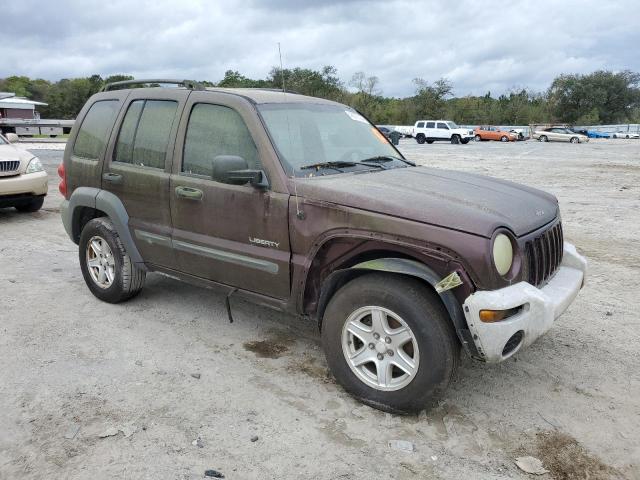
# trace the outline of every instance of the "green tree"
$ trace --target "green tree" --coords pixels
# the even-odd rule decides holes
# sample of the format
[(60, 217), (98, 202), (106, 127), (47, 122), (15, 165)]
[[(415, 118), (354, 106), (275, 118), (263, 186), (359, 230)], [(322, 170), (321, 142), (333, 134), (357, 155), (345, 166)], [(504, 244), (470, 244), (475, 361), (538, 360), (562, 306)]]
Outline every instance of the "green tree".
[(333, 66), (326, 66), (319, 70), (315, 70), (298, 68), (281, 70), (279, 67), (273, 67), (270, 72), (267, 80), (273, 88), (282, 88), (284, 78), (284, 84), (286, 89), (305, 95), (337, 100), (341, 98), (343, 93), (342, 85), (336, 75), (337, 71)]
[(29, 93), (29, 86), (31, 81), (28, 77), (24, 76), (11, 76), (0, 81), (0, 91), (7, 92), (15, 93), (16, 96), (21, 97), (28, 97)]
[(216, 85), (220, 87), (237, 88), (254, 88), (258, 87), (263, 88), (271, 87), (271, 84), (264, 80), (256, 80), (250, 79), (240, 74), (238, 71), (228, 70), (225, 74), (224, 78)]
[[(491, 92), (479, 96), (453, 97), (453, 84), (444, 78), (432, 83), (419, 78), (414, 80), (416, 88), (415, 95), (404, 98), (383, 97), (377, 76), (358, 71), (348, 82), (350, 92), (341, 81), (334, 66), (325, 66), (320, 69), (296, 68), (283, 70), (273, 67), (265, 79), (252, 79), (230, 69), (216, 85), (222, 87), (267, 88), (281, 88), (283, 77), (287, 89), (307, 95), (330, 99), (350, 105), (369, 117), (375, 124), (394, 124), (409, 125), (421, 118), (446, 118), (467, 125), (493, 124), (498, 125), (541, 123), (557, 121), (579, 124), (587, 124), (626, 122), (640, 122), (640, 75), (629, 71), (614, 73), (600, 70), (587, 75), (560, 75), (545, 93), (539, 93), (523, 88), (514, 89), (496, 98), (492, 97)], [(130, 75), (116, 74), (103, 79), (99, 74), (84, 78), (63, 79), (56, 82), (19, 76), (12, 76), (0, 80), (0, 91), (7, 91), (50, 105), (38, 108), (43, 118), (74, 118), (89, 97), (107, 83), (134, 79)], [(205, 86), (214, 86), (214, 82), (202, 81)]]
[(563, 122), (573, 123), (582, 117), (590, 118), (596, 110), (599, 120), (605, 123), (613, 123), (629, 121), (632, 115), (633, 109), (640, 104), (640, 74), (629, 71), (624, 71), (615, 73), (610, 71), (598, 71), (585, 75), (561, 75), (554, 80), (548, 92), (551, 109), (554, 117)]
[(419, 118), (440, 118), (446, 115), (446, 98), (452, 95), (453, 85), (449, 80), (442, 78), (431, 84), (421, 78), (416, 78), (413, 81), (416, 86), (416, 93), (413, 99), (416, 105), (416, 113)]

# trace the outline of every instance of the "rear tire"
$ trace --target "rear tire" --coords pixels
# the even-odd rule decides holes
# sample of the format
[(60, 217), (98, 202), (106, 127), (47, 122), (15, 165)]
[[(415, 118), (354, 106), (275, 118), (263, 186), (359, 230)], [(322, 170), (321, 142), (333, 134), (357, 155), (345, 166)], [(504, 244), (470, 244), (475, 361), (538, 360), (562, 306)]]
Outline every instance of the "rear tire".
[[(337, 381), (352, 395), (372, 407), (385, 411), (400, 413), (417, 412), (433, 405), (449, 384), (457, 368), (460, 354), (460, 346), (448, 314), (435, 292), (416, 279), (393, 274), (369, 273), (354, 279), (341, 288), (330, 301), (324, 314), (322, 328), (322, 341), (328, 364)], [(399, 367), (397, 361), (405, 367)]]
[(508, 138), (506, 136), (502, 136), (500, 139), (501, 142), (508, 142)]
[(109, 303), (118, 303), (129, 299), (137, 295), (143, 287), (146, 275), (145, 271), (136, 267), (127, 253), (111, 220), (106, 217), (100, 217), (89, 221), (82, 230), (79, 245), (79, 257), (82, 273), (86, 283), (91, 292), (99, 299)]
[(424, 144), (425, 142), (425, 136), (423, 134), (419, 134), (416, 138), (416, 140), (418, 144)]
[(33, 199), (28, 203), (19, 205), (15, 207), (19, 212), (27, 213), (31, 213), (40, 210), (43, 205), (44, 197), (38, 197)]
[(451, 144), (459, 144), (460, 142), (460, 137), (457, 135), (453, 135), (450, 140)]
[(548, 142), (548, 137), (544, 135), (543, 135), (539, 137), (539, 141), (544, 142)]

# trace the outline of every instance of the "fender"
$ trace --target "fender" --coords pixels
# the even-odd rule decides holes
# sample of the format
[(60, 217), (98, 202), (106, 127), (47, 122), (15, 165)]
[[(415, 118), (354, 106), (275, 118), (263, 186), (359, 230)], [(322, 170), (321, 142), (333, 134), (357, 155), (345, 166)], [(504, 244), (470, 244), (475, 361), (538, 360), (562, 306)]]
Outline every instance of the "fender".
[[(75, 212), (78, 207), (89, 207), (104, 212), (112, 222), (124, 246), (127, 253), (133, 262), (140, 268), (147, 270), (143, 260), (134, 242), (128, 226), (129, 222), (129, 216), (124, 206), (118, 197), (107, 191), (100, 189), (88, 187), (80, 187), (75, 189), (68, 202), (68, 204), (61, 209), (65, 229), (71, 238), (75, 241), (74, 222), (78, 220)], [(79, 238), (79, 232), (77, 234)]]
[(73, 242), (77, 244), (78, 243), (79, 233), (74, 231), (74, 218), (77, 207), (89, 207), (95, 210), (95, 198), (100, 190), (96, 188), (84, 187), (78, 187), (73, 192), (69, 200), (64, 200), (60, 208), (62, 220), (65, 230)]
[[(426, 265), (414, 260), (399, 258), (381, 258), (364, 262), (343, 270), (337, 270), (329, 275), (325, 281), (320, 295), (318, 313), (318, 320), (320, 321), (330, 297), (336, 289), (339, 284), (367, 271), (378, 271), (411, 276), (422, 280), (436, 289), (436, 285), (441, 280), (435, 272)], [(449, 290), (438, 293), (452, 321), (458, 337), (465, 350), (474, 358), (483, 358), (477, 350), (465, 319), (462, 307), (451, 291)]]

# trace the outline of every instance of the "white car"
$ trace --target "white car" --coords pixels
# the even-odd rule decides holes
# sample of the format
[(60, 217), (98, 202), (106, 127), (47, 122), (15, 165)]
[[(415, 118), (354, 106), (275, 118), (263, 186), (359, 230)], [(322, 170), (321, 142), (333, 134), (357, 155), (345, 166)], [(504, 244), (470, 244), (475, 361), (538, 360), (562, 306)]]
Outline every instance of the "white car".
[(413, 128), (415, 128), (411, 125), (407, 126), (403, 125), (398, 125), (393, 127), (394, 130), (397, 131), (406, 137), (412, 137), (413, 135)]
[(585, 143), (589, 141), (589, 138), (585, 135), (577, 133), (565, 127), (552, 127), (541, 130), (535, 130), (532, 136), (532, 138), (542, 142), (557, 141), (575, 143)]
[(13, 207), (22, 212), (35, 212), (41, 208), (48, 189), (48, 177), (39, 159), (25, 150), (20, 149), (11, 144), (16, 142), (18, 138), (15, 134), (9, 133), (6, 138), (0, 134), (0, 208)]
[(636, 139), (640, 139), (640, 135), (639, 133), (627, 132), (618, 132), (612, 134), (612, 138)]
[(413, 130), (413, 135), (418, 144), (422, 144), (426, 143), (430, 144), (436, 141), (448, 141), (454, 144), (467, 144), (474, 136), (473, 130), (458, 127), (454, 122), (442, 120), (420, 120), (415, 123)]

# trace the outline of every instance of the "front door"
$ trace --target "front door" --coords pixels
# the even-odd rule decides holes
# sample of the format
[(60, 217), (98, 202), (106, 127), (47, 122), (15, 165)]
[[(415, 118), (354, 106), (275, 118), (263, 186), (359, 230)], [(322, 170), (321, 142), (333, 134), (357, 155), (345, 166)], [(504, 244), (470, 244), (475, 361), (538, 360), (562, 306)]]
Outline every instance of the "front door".
[[(196, 276), (234, 287), (278, 298), (287, 298), (290, 292), (290, 252), (288, 222), (288, 194), (255, 187), (249, 184), (242, 185), (228, 184), (218, 177), (214, 177), (213, 160), (220, 156), (236, 156), (245, 159), (249, 169), (264, 170), (260, 153), (253, 138), (262, 127), (253, 106), (240, 97), (219, 94), (194, 92), (187, 103), (178, 138), (177, 153), (171, 181), (171, 208), (173, 223), (173, 243), (181, 271)], [(253, 135), (249, 129), (248, 124), (254, 129)]]
[(182, 110), (189, 94), (188, 90), (162, 88), (154, 92), (133, 90), (127, 99), (126, 108), (122, 109), (117, 125), (117, 134), (106, 155), (103, 171), (102, 188), (113, 193), (121, 200), (129, 217), (129, 228), (135, 243), (145, 263), (172, 268), (176, 267), (176, 260), (171, 246), (170, 173), (176, 134)]
[(435, 136), (440, 139), (449, 139), (451, 135), (450, 134), (449, 128), (446, 123), (442, 122), (437, 122), (437, 125), (436, 132)]

